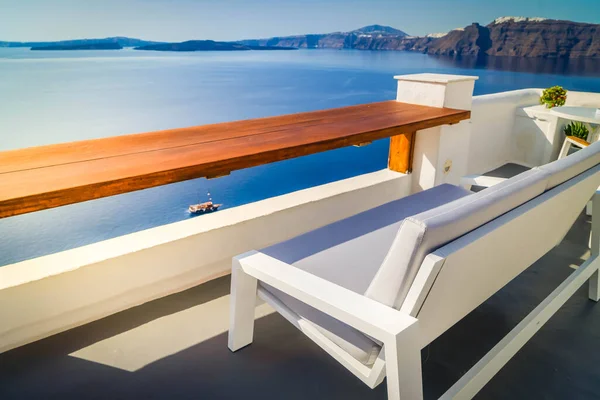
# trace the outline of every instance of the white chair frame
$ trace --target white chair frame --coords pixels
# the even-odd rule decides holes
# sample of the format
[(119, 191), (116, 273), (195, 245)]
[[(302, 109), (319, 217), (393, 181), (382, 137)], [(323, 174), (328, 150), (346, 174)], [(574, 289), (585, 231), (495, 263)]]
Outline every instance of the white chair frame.
[(559, 153), (558, 158), (559, 159), (566, 157), (569, 153), (571, 147), (574, 146), (582, 149), (590, 145), (587, 141), (571, 136), (566, 136), (565, 141), (564, 139), (563, 145)]
[[(229, 349), (234, 352), (253, 342), (254, 312), (259, 297), (268, 303), (368, 386), (375, 387), (387, 376), (388, 398), (394, 400), (421, 399), (423, 394), (420, 351), (426, 346), (560, 242), (579, 214), (577, 205), (581, 202), (581, 210), (600, 182), (599, 165), (439, 249), (426, 257), (400, 310), (396, 310), (259, 252), (253, 251), (234, 258), (232, 269)], [(440, 398), (445, 399), (470, 399), (481, 389), (585, 282), (589, 280), (589, 298), (597, 302), (600, 298), (600, 215), (595, 215), (592, 224), (591, 256)], [(382, 342), (382, 351), (372, 367), (367, 367), (352, 357), (258, 285), (259, 280)], [(496, 252), (500, 257), (486, 257), (485, 265), (474, 261), (481, 253), (488, 254)], [(594, 210), (600, 210), (600, 195), (593, 195)], [(546, 215), (560, 215), (560, 221), (551, 221)], [(530, 250), (526, 252), (512, 251), (518, 246)]]

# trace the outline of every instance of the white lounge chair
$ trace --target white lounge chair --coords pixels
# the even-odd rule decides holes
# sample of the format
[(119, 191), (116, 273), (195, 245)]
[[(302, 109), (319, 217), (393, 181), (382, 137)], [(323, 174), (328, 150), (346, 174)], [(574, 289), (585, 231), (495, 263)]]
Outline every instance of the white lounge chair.
[[(474, 194), (462, 188), (444, 185), (392, 202), (271, 247), (237, 256), (233, 259), (229, 348), (235, 351), (251, 343), (253, 338), (254, 312), (257, 296), (265, 301), (370, 387), (375, 387), (387, 376), (388, 398), (393, 399), (422, 399), (421, 350), (491, 296), (560, 242), (600, 184), (600, 142), (561, 160), (528, 171)], [(594, 238), (591, 258), (582, 265), (450, 389), (442, 398), (472, 398), (565, 302), (585, 281), (590, 280), (590, 299), (598, 301), (600, 294), (598, 273), (600, 244), (600, 218), (594, 217), (592, 227)]]

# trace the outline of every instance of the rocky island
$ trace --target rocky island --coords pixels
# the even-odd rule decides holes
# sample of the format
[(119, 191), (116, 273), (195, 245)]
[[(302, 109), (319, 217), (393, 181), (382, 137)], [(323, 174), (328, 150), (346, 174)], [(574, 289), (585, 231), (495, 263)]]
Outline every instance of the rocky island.
[[(373, 49), (386, 47), (386, 43), (399, 41), (408, 36), (405, 32), (388, 26), (376, 25), (370, 25), (348, 32), (339, 32), (320, 34), (313, 34), (278, 37), (263, 39), (257, 39), (243, 40), (239, 42), (246, 45), (257, 46), (278, 46), (315, 49), (320, 48), (345, 49)], [(374, 41), (378, 43), (373, 46)]]
[(38, 50), (119, 50), (123, 48), (119, 43), (94, 43), (90, 44), (77, 44), (61, 45), (39, 46), (35, 47), (31, 47), (31, 50), (37, 51)]
[(179, 43), (167, 43), (157, 44), (135, 47), (134, 50), (165, 51), (185, 52), (202, 51), (238, 51), (261, 50), (297, 50), (293, 47), (283, 46), (255, 45), (250, 45), (238, 43), (226, 42), (220, 42), (209, 40), (193, 40)]
[(441, 56), (504, 57), (524, 58), (600, 59), (600, 25), (596, 24), (538, 18), (516, 17), (501, 17), (484, 26), (477, 23), (445, 33), (436, 33), (423, 36), (411, 36), (401, 30), (381, 25), (370, 25), (351, 31), (242, 40), (234, 42), (224, 42), (208, 40), (194, 40), (177, 43), (153, 42), (123, 37), (72, 40), (57, 42), (0, 42), (0, 47), (32, 47), (32, 50), (93, 50), (116, 49), (123, 47), (133, 47), (137, 50), (187, 52), (196, 51), (290, 50), (299, 48), (316, 49), (345, 49), (409, 51)]
[(140, 46), (158, 43), (158, 42), (147, 41), (135, 38), (121, 37), (107, 37), (109, 38), (85, 39), (81, 39), (45, 42), (16, 42), (0, 41), (0, 48), (7, 47), (14, 48), (27, 47), (31, 48), (32, 47), (69, 46), (105, 44), (115, 43), (123, 47), (129, 47)]
[(279, 37), (264, 39), (244, 40), (239, 43), (255, 45), (290, 46), (305, 48), (321, 48), (344, 49), (412, 51), (435, 55), (458, 56), (488, 56), (542, 58), (600, 58), (600, 25), (596, 24), (538, 18), (514, 17), (501, 17), (485, 26), (475, 23), (464, 28), (459, 28), (447, 33), (436, 33), (420, 37), (410, 36), (404, 32), (393, 28), (379, 25), (366, 26), (353, 31)]

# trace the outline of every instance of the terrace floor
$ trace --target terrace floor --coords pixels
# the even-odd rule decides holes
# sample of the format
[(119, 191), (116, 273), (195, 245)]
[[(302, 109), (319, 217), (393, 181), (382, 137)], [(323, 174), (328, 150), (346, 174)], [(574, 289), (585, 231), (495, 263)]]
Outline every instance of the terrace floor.
[[(386, 399), (385, 382), (374, 390), (369, 389), (277, 314), (272, 314), (265, 304), (258, 309), (262, 316), (256, 323), (254, 344), (234, 354), (227, 347), (229, 277), (225, 277), (99, 320), (0, 355), (0, 399), (206, 399)], [(590, 228), (590, 219), (583, 214), (562, 243), (502, 290), (422, 351), (425, 399), (437, 398), (547, 295), (588, 256), (587, 239)], [(600, 395), (600, 306), (588, 300), (586, 284), (566, 304), (478, 395), (479, 399), (598, 399)]]

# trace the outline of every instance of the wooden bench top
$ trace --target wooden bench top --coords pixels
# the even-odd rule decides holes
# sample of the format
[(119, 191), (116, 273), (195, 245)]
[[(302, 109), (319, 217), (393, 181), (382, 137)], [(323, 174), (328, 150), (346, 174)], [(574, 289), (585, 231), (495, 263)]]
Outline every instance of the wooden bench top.
[(236, 170), (389, 137), (446, 124), (453, 124), (470, 117), (469, 111), (413, 105), (392, 101), (382, 102), (311, 112), (161, 131), (66, 143), (0, 152), (0, 218), (56, 207), (201, 177), (217, 177)]

